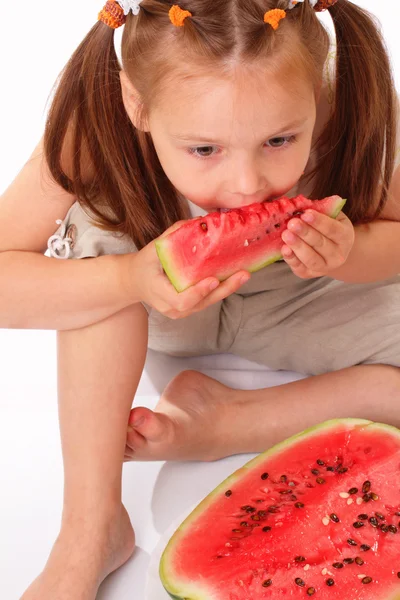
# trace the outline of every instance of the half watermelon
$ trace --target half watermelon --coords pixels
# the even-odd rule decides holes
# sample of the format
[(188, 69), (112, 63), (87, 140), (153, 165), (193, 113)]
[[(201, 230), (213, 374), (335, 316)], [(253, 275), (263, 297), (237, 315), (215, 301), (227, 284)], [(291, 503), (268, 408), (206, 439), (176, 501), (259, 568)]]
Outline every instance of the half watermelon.
[(324, 600), (400, 600), (400, 430), (391, 426), (358, 419), (337, 419), (320, 424), (288, 439), (255, 458), (237, 471), (206, 497), (177, 530), (167, 545), (160, 563), (160, 577), (165, 588), (172, 598), (183, 600), (254, 600), (315, 597)]
[(182, 226), (166, 236), (157, 239), (155, 243), (158, 255), (165, 272), (177, 291), (180, 292), (208, 277), (213, 276), (222, 281), (242, 269), (254, 272), (282, 258), (281, 250), (283, 243), (281, 236), (290, 219), (303, 213), (306, 209), (311, 208), (333, 218), (337, 217), (346, 201), (337, 195), (318, 200), (311, 200), (301, 195), (291, 199), (284, 197), (271, 202), (256, 203), (242, 208), (210, 213), (204, 217), (198, 217), (185, 222)]

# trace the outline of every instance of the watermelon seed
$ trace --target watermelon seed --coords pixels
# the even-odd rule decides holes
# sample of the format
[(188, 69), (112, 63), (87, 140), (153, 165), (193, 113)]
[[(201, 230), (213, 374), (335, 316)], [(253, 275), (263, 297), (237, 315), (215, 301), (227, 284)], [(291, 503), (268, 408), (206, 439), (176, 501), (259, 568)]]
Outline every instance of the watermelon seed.
[(304, 503), (300, 502), (296, 502), (294, 506), (297, 508), (302, 508), (304, 507)]
[(276, 505), (272, 505), (268, 507), (268, 512), (273, 513), (274, 513), (278, 512), (279, 508), (280, 507)]
[(382, 524), (378, 526), (380, 527), (379, 528), (382, 532), (387, 533), (389, 531), (389, 527), (387, 525), (383, 524)]
[(254, 502), (259, 504), (260, 503), (264, 503), (265, 501), (265, 499), (258, 499), (254, 500)]
[(304, 567), (304, 571), (306, 571), (310, 569), (310, 565), (308, 564), (307, 563)]
[(261, 510), (256, 513), (261, 517), (266, 517), (267, 515), (267, 511)]
[(281, 475), (280, 477), (280, 481), (283, 482), (287, 482), (287, 478), (288, 479), (286, 475)]
[(389, 525), (388, 528), (390, 532), (394, 534), (397, 533), (398, 530), (397, 529), (394, 525)]
[(348, 470), (348, 468), (346, 467), (342, 467), (338, 468), (338, 473), (342, 474), (347, 472)]
[(376, 517), (380, 519), (381, 520), (385, 520), (385, 516), (378, 512), (375, 512)]
[(304, 562), (306, 561), (305, 557), (301, 556), (296, 556), (295, 559), (296, 562)]
[(233, 529), (232, 532), (235, 533), (242, 533), (242, 530), (240, 529)]
[(400, 578), (400, 570), (397, 574), (397, 577)]
[(380, 498), (379, 497), (376, 493), (372, 493), (370, 494), (373, 500), (376, 501)]
[(359, 515), (358, 514), (358, 519), (361, 520), (368, 520), (368, 515), (363, 513)]
[(258, 521), (262, 518), (257, 514), (252, 514), (250, 518), (254, 521)]
[(361, 521), (357, 521), (353, 523), (353, 527), (357, 528), (358, 529), (362, 527), (364, 527), (364, 523)]
[(346, 499), (347, 497), (348, 499), (350, 495), (348, 494), (350, 493), (344, 492), (340, 492), (339, 495), (340, 497)]
[(350, 489), (348, 493), (351, 495), (357, 494), (358, 492), (358, 488), (354, 487)]
[(272, 579), (267, 579), (269, 580), (265, 580), (262, 584), (263, 587), (267, 587), (271, 586), (272, 582)]
[(343, 563), (339, 562), (336, 562), (332, 564), (332, 567), (336, 569), (340, 569), (344, 567)]
[(371, 482), (369, 481), (365, 481), (362, 487), (362, 491), (364, 494), (370, 491), (371, 487)]
[(288, 489), (287, 490), (283, 490), (279, 492), (282, 495), (287, 495), (292, 493), (292, 491)]
[[(292, 487), (296, 486), (296, 483), (293, 481), (291, 481), (287, 484)], [(399, 515), (400, 517), (400, 512)]]
[(316, 461), (318, 465), (323, 466), (325, 466), (325, 462), (323, 460), (319, 459), (316, 460), (318, 461)]
[(360, 566), (362, 566), (364, 563), (363, 559), (359, 558), (361, 557), (356, 557), (355, 559), (355, 563)]
[(357, 546), (357, 542), (354, 540), (350, 538), (347, 541), (349, 545), (353, 546)]
[(372, 578), (367, 576), (362, 579), (362, 583), (364, 584), (368, 584), (372, 582)]
[(329, 586), (333, 586), (335, 582), (334, 581), (332, 578), (330, 578), (326, 580), (326, 584)]
[(249, 241), (246, 239), (244, 243), (244, 246), (247, 247), (249, 246)]
[(200, 225), (200, 226), (202, 229), (202, 230), (206, 232), (207, 230), (208, 232), (208, 227), (206, 223), (204, 222), (203, 221)]
[(305, 582), (300, 578), (296, 578), (295, 581), (295, 582), (298, 586), (303, 587), (305, 586)]
[(345, 558), (344, 560), (343, 558), (343, 563), (346, 564), (352, 564), (354, 563), (354, 559), (352, 558)]
[(322, 518), (322, 522), (325, 526), (329, 525), (330, 521), (329, 517), (328, 516), (324, 516), (326, 517)]
[(330, 466), (327, 466), (326, 469), (328, 471), (334, 472), (334, 467)]
[(357, 505), (361, 505), (363, 503), (363, 499), (359, 497), (356, 499), (356, 501)]
[(319, 477), (317, 477), (316, 482), (319, 484), (324, 484), (325, 482), (325, 480), (323, 478)]
[(279, 223), (277, 223), (273, 226), (277, 229), (279, 229), (281, 226), (281, 224)]
[(226, 497), (230, 497), (232, 495), (232, 491), (231, 490), (227, 490), (225, 493), (225, 494)]
[(367, 551), (371, 549), (371, 547), (370, 546), (366, 544), (362, 544), (360, 547), (361, 550), (363, 551)]
[(303, 210), (296, 210), (296, 211), (292, 213), (293, 218), (294, 217), (299, 216), (303, 214), (304, 214), (305, 211)]
[(396, 512), (395, 511), (395, 516), (400, 516), (400, 511)]
[(341, 521), (340, 520), (338, 516), (334, 513), (333, 512), (330, 516), (330, 518), (332, 521), (337, 523)]
[(317, 469), (311, 469), (311, 473), (315, 475), (319, 475), (320, 471)]
[(296, 501), (297, 500), (297, 496), (293, 494), (290, 496), (290, 498), (292, 501)]
[(269, 476), (269, 474), (268, 473), (264, 473), (261, 475), (261, 479), (264, 480), (266, 480)]
[(369, 502), (372, 498), (370, 494), (371, 493), (365, 493), (362, 498), (363, 501), (365, 502)]
[(242, 521), (240, 524), (241, 527), (248, 527), (249, 525), (246, 521)]
[(350, 505), (355, 502), (354, 501), (352, 498), (348, 498), (347, 501), (347, 505)]
[(266, 532), (271, 531), (272, 528), (270, 526), (266, 526), (262, 528), (262, 531)]
[(376, 528), (378, 527), (378, 520), (374, 517), (370, 517), (369, 521), (372, 526)]
[(307, 589), (307, 593), (309, 596), (314, 595), (315, 591), (315, 588), (311, 587)]

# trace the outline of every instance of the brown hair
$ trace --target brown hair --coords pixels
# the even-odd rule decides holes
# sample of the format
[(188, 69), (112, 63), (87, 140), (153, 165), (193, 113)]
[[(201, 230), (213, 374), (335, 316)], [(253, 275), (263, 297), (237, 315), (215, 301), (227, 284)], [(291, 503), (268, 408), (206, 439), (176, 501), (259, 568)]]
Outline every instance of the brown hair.
[[(45, 153), (53, 178), (93, 213), (99, 225), (105, 229), (127, 233), (140, 249), (177, 220), (189, 217), (186, 204), (163, 172), (150, 135), (135, 128), (124, 109), (119, 76), (120, 67), (114, 47), (114, 30), (99, 22), (91, 30), (72, 56), (62, 74), (48, 117), (45, 133)], [(285, 64), (293, 64), (307, 73), (316, 88), (321, 82), (330, 42), (328, 34), (307, 0), (289, 11), (276, 31), (262, 20), (266, 10), (287, 7), (287, 0), (185, 0), (183, 7), (192, 13), (181, 28), (172, 26), (168, 14), (173, 3), (169, 0), (142, 0), (138, 16), (128, 15), (122, 41), (123, 68), (139, 93), (145, 110), (180, 69), (183, 76), (197, 75), (192, 63), (217, 68), (223, 73), (237, 60), (247, 61), (264, 59), (278, 54)], [(309, 177), (315, 176), (315, 185), (310, 198), (321, 198), (335, 193), (347, 198), (346, 212), (354, 223), (378, 217), (385, 205), (394, 168), (396, 120), (396, 95), (389, 57), (379, 29), (371, 14), (347, 0), (341, 0), (330, 9), (337, 37), (336, 87), (333, 113), (316, 144), (318, 163)], [(69, 139), (71, 172), (66, 173), (63, 164), (66, 134)], [(92, 172), (90, 179), (84, 177), (90, 164)], [(183, 54), (186, 61), (178, 61)]]

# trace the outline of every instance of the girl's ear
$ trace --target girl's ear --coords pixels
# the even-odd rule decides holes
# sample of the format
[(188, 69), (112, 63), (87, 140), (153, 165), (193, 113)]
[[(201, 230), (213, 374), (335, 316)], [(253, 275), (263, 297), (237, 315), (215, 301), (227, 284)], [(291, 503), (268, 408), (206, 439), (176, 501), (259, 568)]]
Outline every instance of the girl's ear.
[(121, 70), (119, 74), (120, 76), (121, 87), (123, 102), (128, 115), (134, 126), (138, 129), (145, 132), (149, 132), (147, 120), (144, 116), (143, 105), (140, 99), (140, 97), (137, 91), (132, 84), (124, 70)]

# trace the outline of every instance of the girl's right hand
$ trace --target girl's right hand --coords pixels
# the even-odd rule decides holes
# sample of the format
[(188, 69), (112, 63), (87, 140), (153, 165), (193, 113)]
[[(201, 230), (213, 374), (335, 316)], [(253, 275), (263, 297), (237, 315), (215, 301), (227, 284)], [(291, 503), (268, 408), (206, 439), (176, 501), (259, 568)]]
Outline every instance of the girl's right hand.
[[(157, 254), (154, 240), (138, 252), (127, 256), (131, 257), (129, 279), (129, 287), (134, 286), (134, 295), (138, 297), (138, 301), (146, 303), (162, 314), (172, 319), (180, 319), (203, 310), (213, 304), (218, 302), (232, 294), (250, 279), (250, 273), (243, 270), (236, 273), (221, 283), (214, 277), (209, 277), (180, 293), (177, 292), (165, 274)], [(182, 221), (175, 224), (159, 237), (163, 237), (181, 225)]]

